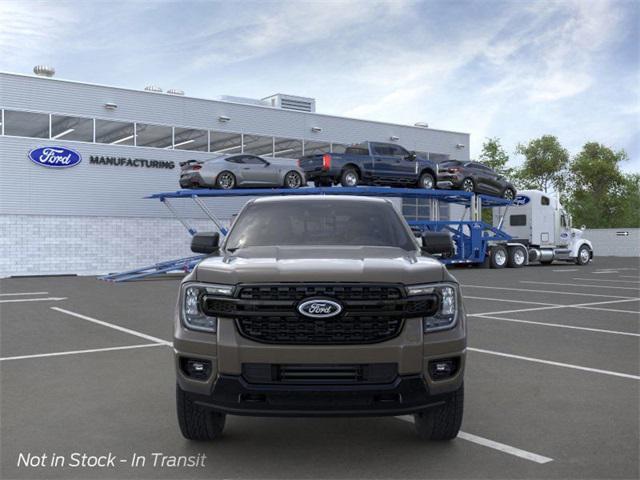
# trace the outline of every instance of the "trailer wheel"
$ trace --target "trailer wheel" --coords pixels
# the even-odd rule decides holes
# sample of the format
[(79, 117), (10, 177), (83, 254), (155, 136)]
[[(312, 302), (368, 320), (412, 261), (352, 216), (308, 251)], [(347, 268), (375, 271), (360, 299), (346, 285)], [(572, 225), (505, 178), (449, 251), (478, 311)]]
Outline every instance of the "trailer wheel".
[(507, 249), (501, 245), (496, 245), (491, 247), (490, 258), (490, 267), (496, 269), (503, 268), (507, 265), (508, 259)]
[(579, 265), (585, 265), (590, 262), (591, 257), (591, 253), (589, 247), (586, 245), (582, 245), (579, 249), (578, 254), (576, 259), (576, 263)]
[(517, 246), (508, 247), (508, 257), (507, 266), (510, 268), (519, 268), (523, 267), (526, 263), (527, 253), (523, 247)]

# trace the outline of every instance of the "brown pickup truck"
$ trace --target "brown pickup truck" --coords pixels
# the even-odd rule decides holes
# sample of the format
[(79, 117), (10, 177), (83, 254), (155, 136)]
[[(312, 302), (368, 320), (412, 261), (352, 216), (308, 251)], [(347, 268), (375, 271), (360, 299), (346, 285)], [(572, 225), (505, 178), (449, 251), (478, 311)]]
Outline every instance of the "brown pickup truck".
[(272, 416), (359, 416), (414, 415), (417, 432), (424, 439), (447, 440), (456, 437), (462, 420), (466, 335), (466, 321), (459, 285), (443, 265), (430, 255), (429, 235), (417, 239), (391, 202), (381, 199), (325, 195), (302, 197), (268, 197), (248, 202), (220, 246), (218, 233), (198, 234), (193, 238), (192, 251), (210, 254), (182, 281), (175, 320), (174, 348), (177, 373), (177, 413), (182, 435), (191, 440), (211, 440), (221, 435), (227, 415)]

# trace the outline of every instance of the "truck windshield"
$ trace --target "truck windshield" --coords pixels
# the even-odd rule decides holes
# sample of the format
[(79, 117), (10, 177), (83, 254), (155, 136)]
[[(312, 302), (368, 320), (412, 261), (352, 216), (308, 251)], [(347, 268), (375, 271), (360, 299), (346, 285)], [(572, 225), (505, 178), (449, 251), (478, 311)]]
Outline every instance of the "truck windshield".
[(396, 247), (408, 250), (414, 250), (418, 247), (392, 205), (387, 204), (355, 201), (302, 201), (292, 202), (255, 203), (248, 206), (238, 218), (230, 231), (226, 246), (228, 251), (255, 246), (290, 246), (294, 245), (337, 246), (383, 246)]

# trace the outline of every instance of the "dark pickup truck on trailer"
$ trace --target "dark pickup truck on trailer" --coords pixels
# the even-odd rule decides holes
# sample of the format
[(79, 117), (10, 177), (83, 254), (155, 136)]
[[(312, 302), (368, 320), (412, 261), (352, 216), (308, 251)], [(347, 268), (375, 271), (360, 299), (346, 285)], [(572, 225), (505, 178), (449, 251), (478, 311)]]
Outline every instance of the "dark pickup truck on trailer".
[(361, 185), (377, 185), (415, 187), (429, 189), (436, 188), (438, 168), (436, 163), (407, 150), (396, 144), (369, 142), (363, 143), (349, 146), (343, 154), (329, 153), (305, 156), (299, 160), (299, 166), (304, 170), (307, 180), (312, 181), (318, 186), (330, 186), (334, 184), (350, 187)]

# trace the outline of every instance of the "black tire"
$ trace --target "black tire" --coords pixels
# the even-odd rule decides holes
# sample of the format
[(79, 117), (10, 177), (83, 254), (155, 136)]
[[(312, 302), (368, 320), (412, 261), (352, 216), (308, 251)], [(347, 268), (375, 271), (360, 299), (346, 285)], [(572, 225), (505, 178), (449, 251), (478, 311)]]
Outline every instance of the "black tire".
[(502, 195), (504, 199), (512, 201), (515, 199), (515, 192), (511, 187), (510, 189), (509, 187), (504, 190), (503, 195)]
[(463, 417), (464, 393), (464, 386), (461, 386), (456, 392), (452, 394), (445, 404), (414, 415), (414, 420), (416, 431), (419, 437), (424, 440), (445, 441), (454, 439), (458, 435)]
[(475, 183), (472, 178), (468, 177), (462, 181), (460, 189), (467, 192), (475, 192)]
[(357, 186), (360, 180), (358, 173), (354, 168), (348, 168), (344, 169), (341, 175), (340, 182), (343, 187), (353, 187)]
[(193, 402), (189, 393), (184, 391), (176, 384), (176, 397), (177, 415), (180, 429), (182, 434), (186, 439), (198, 441), (210, 441), (219, 437), (222, 433), (224, 429), (226, 418), (225, 414), (201, 407)]
[(234, 174), (228, 171), (224, 171), (217, 175), (216, 182), (216, 187), (222, 189), (231, 189), (235, 188), (236, 184), (236, 178)]
[(286, 173), (284, 177), (284, 188), (295, 189), (302, 187), (303, 181), (302, 176), (296, 171), (293, 170)]
[(583, 245), (578, 249), (578, 254), (576, 260), (576, 264), (581, 266), (584, 265), (588, 264), (591, 259), (591, 251), (587, 245)]
[(427, 189), (435, 189), (436, 187), (436, 182), (434, 177), (432, 173), (424, 172), (420, 177), (418, 183), (418, 188)]
[(528, 255), (526, 250), (522, 247), (518, 246), (508, 247), (508, 255), (507, 266), (510, 268), (520, 268), (526, 265)]
[(504, 246), (500, 245), (496, 245), (491, 248), (490, 261), (490, 267), (494, 269), (504, 268), (507, 264), (508, 260), (508, 254), (507, 250)]

